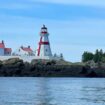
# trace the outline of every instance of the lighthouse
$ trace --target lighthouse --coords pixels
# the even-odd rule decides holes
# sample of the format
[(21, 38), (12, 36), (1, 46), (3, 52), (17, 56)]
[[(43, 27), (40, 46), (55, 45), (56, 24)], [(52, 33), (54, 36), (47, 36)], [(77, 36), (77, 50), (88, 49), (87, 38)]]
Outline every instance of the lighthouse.
[(48, 39), (49, 34), (46, 26), (44, 24), (43, 27), (41, 29), (40, 36), (40, 40), (38, 45), (37, 56), (42, 57), (46, 57), (47, 56), (51, 57), (52, 55), (51, 49), (50, 46), (49, 37)]

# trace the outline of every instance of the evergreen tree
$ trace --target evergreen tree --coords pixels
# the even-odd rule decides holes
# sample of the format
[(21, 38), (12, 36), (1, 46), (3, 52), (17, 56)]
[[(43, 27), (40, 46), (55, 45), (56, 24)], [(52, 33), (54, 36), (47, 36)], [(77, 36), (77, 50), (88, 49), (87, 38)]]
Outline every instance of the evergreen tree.
[(100, 62), (101, 62), (103, 57), (103, 53), (102, 48), (100, 51), (97, 49), (94, 56), (94, 62), (97, 62), (95, 63)]
[(92, 60), (93, 60), (94, 56), (93, 53), (89, 52), (84, 52), (82, 56), (82, 62), (86, 62)]
[(63, 58), (63, 54), (61, 52), (60, 56), (61, 60), (65, 59)]
[(82, 62), (86, 62), (92, 60), (96, 63), (103, 62), (105, 62), (105, 52), (104, 54), (102, 49), (100, 50), (97, 49), (95, 52), (95, 54), (94, 54), (90, 52), (84, 52), (82, 56)]
[(99, 53), (98, 49), (97, 49), (94, 56), (94, 59), (93, 59), (95, 63), (98, 62), (99, 62)]
[(103, 54), (102, 48), (99, 52), (99, 62), (102, 62)]
[(55, 52), (54, 57), (57, 57), (57, 54)]

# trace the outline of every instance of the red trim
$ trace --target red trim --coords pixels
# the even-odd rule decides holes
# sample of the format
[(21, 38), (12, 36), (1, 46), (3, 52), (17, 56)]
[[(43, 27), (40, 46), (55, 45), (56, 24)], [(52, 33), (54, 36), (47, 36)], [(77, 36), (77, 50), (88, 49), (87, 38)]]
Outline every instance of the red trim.
[(47, 34), (47, 32), (40, 32), (43, 34)]
[(41, 45), (49, 45), (49, 42), (40, 42)]
[[(38, 53), (37, 56), (39, 56), (40, 55), (41, 45), (49, 45), (49, 42), (42, 42), (42, 36), (41, 36), (38, 49)], [(40, 33), (46, 34), (48, 32), (42, 32)]]
[(42, 41), (42, 36), (40, 39), (38, 51), (37, 57), (38, 56), (40, 55), (41, 44), (40, 44)]

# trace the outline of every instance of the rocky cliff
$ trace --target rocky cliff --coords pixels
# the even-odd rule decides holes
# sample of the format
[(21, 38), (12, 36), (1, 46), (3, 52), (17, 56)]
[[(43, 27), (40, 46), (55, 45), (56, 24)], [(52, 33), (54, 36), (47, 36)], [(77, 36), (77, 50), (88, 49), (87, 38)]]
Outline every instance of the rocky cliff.
[(93, 67), (93, 65), (91, 68), (91, 65), (86, 63), (87, 64), (79, 63), (72, 63), (61, 60), (62, 61), (58, 61), (42, 60), (34, 60), (30, 63), (26, 62), (24, 62), (21, 60), (17, 58), (11, 58), (13, 59), (9, 59), (4, 61), (0, 61), (0, 74), (1, 78), (3, 76), (12, 76), (17, 77), (17, 76), (21, 77), (25, 76), (30, 77), (105, 77), (105, 67), (101, 67), (97, 66)]

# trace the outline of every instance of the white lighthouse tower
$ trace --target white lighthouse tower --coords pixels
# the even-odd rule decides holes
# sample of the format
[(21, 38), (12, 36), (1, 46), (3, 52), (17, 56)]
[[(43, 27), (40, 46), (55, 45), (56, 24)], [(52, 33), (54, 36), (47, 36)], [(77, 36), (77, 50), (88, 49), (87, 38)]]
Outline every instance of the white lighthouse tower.
[(41, 29), (40, 35), (40, 39), (37, 52), (37, 56), (42, 57), (52, 57), (52, 54), (50, 46), (49, 37), (48, 39), (49, 34), (47, 30), (47, 26), (46, 28), (44, 24), (43, 27)]

